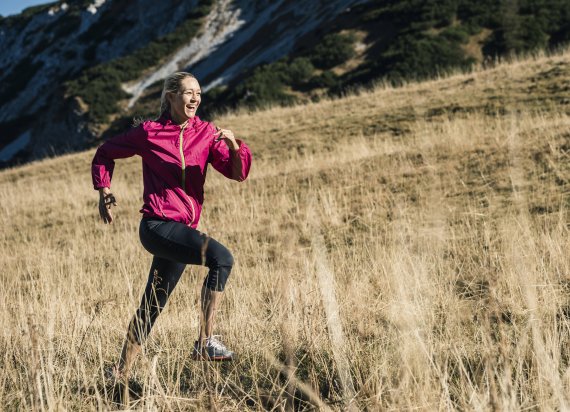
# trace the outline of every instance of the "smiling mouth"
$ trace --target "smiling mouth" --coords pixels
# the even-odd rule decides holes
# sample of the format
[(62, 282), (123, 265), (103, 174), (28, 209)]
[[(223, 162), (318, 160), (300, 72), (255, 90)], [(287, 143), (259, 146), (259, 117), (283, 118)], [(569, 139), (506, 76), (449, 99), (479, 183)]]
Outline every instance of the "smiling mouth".
[(196, 110), (197, 108), (197, 106), (195, 105), (187, 105), (186, 107), (190, 110)]

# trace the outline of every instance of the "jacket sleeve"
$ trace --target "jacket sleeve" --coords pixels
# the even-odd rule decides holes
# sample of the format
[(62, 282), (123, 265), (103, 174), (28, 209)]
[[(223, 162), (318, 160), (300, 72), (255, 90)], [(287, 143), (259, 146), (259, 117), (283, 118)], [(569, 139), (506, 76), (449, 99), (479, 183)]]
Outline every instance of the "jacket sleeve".
[(221, 141), (215, 142), (210, 146), (210, 154), (209, 159), (212, 165), (215, 169), (226, 177), (241, 182), (247, 178), (251, 165), (252, 157), (251, 152), (246, 143), (239, 139), (235, 141), (239, 144), (239, 148), (236, 152), (229, 149), (225, 142)]
[(115, 136), (109, 139), (100, 146), (98, 148), (92, 161), (92, 179), (93, 185), (95, 190), (105, 187), (110, 187), (112, 177), (115, 163), (114, 159), (131, 157), (136, 154), (141, 155), (146, 134), (142, 124), (123, 133)]

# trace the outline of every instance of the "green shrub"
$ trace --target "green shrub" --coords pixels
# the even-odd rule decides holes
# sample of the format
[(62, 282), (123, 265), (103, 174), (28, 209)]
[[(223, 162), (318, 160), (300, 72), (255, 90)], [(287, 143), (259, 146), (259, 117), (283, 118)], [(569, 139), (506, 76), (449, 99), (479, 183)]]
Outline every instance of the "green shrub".
[(450, 24), (456, 15), (458, 6), (458, 0), (409, 0), (405, 1), (397, 0), (385, 0), (383, 11), (383, 18), (391, 21), (395, 24), (401, 27), (410, 27), (410, 24), (414, 24), (417, 30), (422, 30), (431, 27), (443, 27)]
[(232, 101), (245, 104), (251, 107), (260, 107), (275, 103), (286, 105), (294, 103), (297, 99), (285, 92), (284, 87), (283, 78), (286, 73), (284, 70), (285, 64), (281, 62), (280, 63), (262, 66), (255, 69), (252, 75), (235, 87), (229, 97)]
[(210, 90), (207, 97), (210, 103), (206, 105), (206, 111), (212, 111), (214, 106), (230, 103), (234, 105), (245, 104), (250, 107), (258, 107), (273, 104), (289, 105), (296, 102), (296, 98), (285, 91), (286, 86), (301, 88), (309, 82), (314, 72), (314, 67), (309, 59), (305, 57), (299, 57), (289, 62), (286, 58), (257, 67), (245, 76), (245, 80), (238, 82), (234, 87)]
[(566, 0), (520, 0), (516, 2), (512, 1), (506, 2), (501, 2), (499, 7), (495, 7), (496, 11), (495, 24), (491, 27), (495, 30), (492, 35), (488, 38), (483, 50), (485, 55), (502, 55), (514, 52), (518, 53), (548, 47), (556, 46), (570, 39), (570, 3)]
[(463, 27), (457, 26), (452, 26), (454, 27), (449, 27), (443, 30), (439, 35), (443, 37), (450, 42), (454, 43), (463, 44), (467, 43), (469, 40), (469, 34)]
[(445, 36), (409, 35), (400, 37), (381, 57), (380, 64), (386, 67), (388, 76), (395, 80), (412, 78), (421, 79), (430, 77), (442, 71), (445, 71), (453, 67), (468, 67), (474, 60), (465, 57), (463, 50), (455, 43), (450, 41)]
[(329, 69), (345, 62), (354, 56), (355, 53), (354, 48), (355, 37), (350, 34), (345, 34), (336, 33), (327, 35), (323, 38), (322, 42), (317, 45), (312, 52), (310, 58), (314, 66), (325, 70)]
[(537, 20), (530, 16), (526, 16), (521, 19), (521, 31), (520, 36), (524, 45), (524, 50), (534, 50), (546, 48), (548, 45), (549, 36), (543, 29), (540, 24)]
[(487, 27), (492, 28), (500, 24), (499, 10), (500, 2), (495, 0), (463, 0), (459, 2), (457, 10), (457, 18), (462, 21), (466, 25), (472, 25), (478, 27)]
[(300, 86), (308, 82), (313, 74), (315, 69), (309, 58), (304, 57), (300, 57), (295, 59), (290, 63), (286, 69), (288, 76), (288, 83), (294, 86)]
[(227, 88), (222, 86), (218, 86), (207, 90), (209, 91), (205, 94), (207, 98), (207, 100), (217, 100), (223, 96), (224, 96), (225, 92), (226, 92)]
[(335, 73), (331, 71), (325, 71), (320, 74), (316, 76), (312, 77), (309, 83), (311, 87), (316, 88), (332, 88), (338, 85), (339, 79)]

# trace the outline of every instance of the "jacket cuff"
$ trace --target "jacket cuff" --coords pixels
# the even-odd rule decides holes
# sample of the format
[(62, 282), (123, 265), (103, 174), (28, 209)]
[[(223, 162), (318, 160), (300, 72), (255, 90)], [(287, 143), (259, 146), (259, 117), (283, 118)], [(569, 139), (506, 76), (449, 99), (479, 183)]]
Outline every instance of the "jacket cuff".
[(229, 149), (230, 151), (231, 152), (236, 153), (240, 153), (244, 151), (245, 150), (244, 148), (245, 146), (242, 140), (236, 138), (236, 144), (237, 142), (239, 146), (238, 150), (233, 150)]
[(93, 182), (93, 186), (95, 190), (98, 190), (105, 187), (110, 188), (111, 185), (109, 180), (102, 178), (98, 178), (100, 179), (94, 179)]

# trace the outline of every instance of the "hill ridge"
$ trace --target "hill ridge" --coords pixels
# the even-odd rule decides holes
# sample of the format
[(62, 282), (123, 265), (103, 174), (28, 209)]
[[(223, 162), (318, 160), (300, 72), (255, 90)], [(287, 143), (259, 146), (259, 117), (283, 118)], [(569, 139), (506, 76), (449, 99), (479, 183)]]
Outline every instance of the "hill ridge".
[[(499, 64), (495, 67), (466, 73), (457, 73), (437, 79), (411, 83), (398, 88), (379, 84), (373, 91), (363, 90), (338, 98), (290, 107), (275, 107), (263, 110), (228, 113), (213, 121), (226, 122), (244, 136), (275, 136), (275, 126), (268, 127), (266, 119), (283, 116), (287, 118), (283, 123), (291, 123), (282, 132), (286, 137), (290, 136), (294, 144), (301, 144), (295, 150), (303, 152), (302, 137), (291, 136), (291, 131), (301, 133), (314, 128), (311, 122), (319, 116), (318, 112), (324, 108), (331, 108), (331, 115), (324, 119), (325, 130), (334, 129), (340, 133), (355, 136), (379, 135), (385, 133), (397, 135), (407, 133), (410, 123), (424, 119), (460, 116), (464, 114), (482, 112), (491, 115), (505, 115), (507, 110), (549, 110), (549, 105), (570, 107), (570, 98), (565, 92), (569, 86), (570, 71), (569, 50), (550, 56), (541, 56)], [(257, 124), (260, 132), (252, 133), (248, 123), (243, 119), (260, 118), (250, 124)], [(31, 167), (31, 164), (0, 171), (0, 175)], [(379, 113), (358, 115), (363, 108), (385, 110)], [(90, 149), (75, 155), (82, 157), (94, 150)], [(66, 154), (62, 159), (73, 159), (75, 154)], [(48, 164), (57, 163), (57, 159), (47, 159)], [(396, 101), (388, 103), (381, 100), (388, 98)], [(549, 77), (541, 77), (541, 73), (549, 73)], [(477, 92), (476, 96), (469, 95), (468, 91)], [(356, 117), (360, 123), (354, 121), (350, 116)], [(41, 160), (32, 165), (42, 165)], [(485, 83), (478, 88), (477, 82)], [(549, 69), (540, 70), (543, 65)], [(204, 100), (209, 98), (206, 92)], [(267, 141), (260, 138), (260, 143)], [(361, 121), (368, 120), (368, 124)]]

